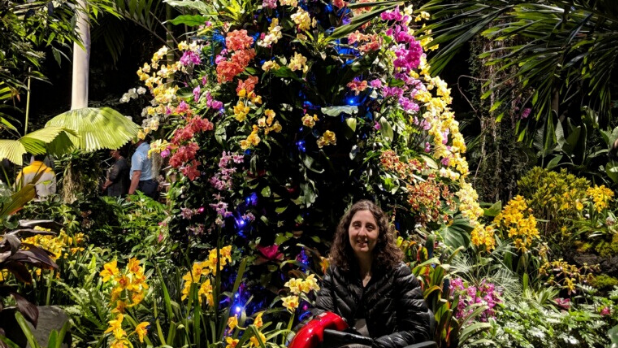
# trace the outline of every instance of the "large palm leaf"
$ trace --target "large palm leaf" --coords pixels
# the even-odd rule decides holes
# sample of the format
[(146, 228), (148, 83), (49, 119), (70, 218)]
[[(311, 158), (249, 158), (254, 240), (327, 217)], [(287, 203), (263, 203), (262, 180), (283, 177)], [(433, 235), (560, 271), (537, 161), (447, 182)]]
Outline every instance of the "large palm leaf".
[(554, 142), (554, 126), (557, 116), (562, 115), (567, 111), (587, 106), (596, 111), (602, 116), (600, 124), (607, 124), (611, 118), (611, 76), (618, 58), (618, 4), (613, 0), (553, 0), (537, 1), (505, 0), (464, 0), (453, 4), (446, 0), (431, 0), (421, 9), (431, 12), (436, 22), (428, 26), (425, 30), (433, 30), (434, 42), (443, 46), (432, 59), (433, 72), (438, 73), (472, 37), (480, 35), (487, 39), (505, 42), (500, 47), (483, 55), (488, 65), (496, 65), (496, 74), (486, 86), (488, 90), (482, 97), (498, 96), (492, 108), (499, 120), (515, 99), (525, 97), (520, 103), (532, 105), (534, 117), (519, 121), (517, 128), (519, 139), (532, 142), (539, 130), (542, 136), (545, 149), (550, 148)]
[(139, 128), (136, 124), (118, 112), (108, 107), (102, 108), (85, 108), (72, 110), (59, 115), (47, 122), (46, 127), (53, 126), (62, 127), (74, 131), (75, 135), (69, 134), (68, 136), (78, 149), (89, 151), (94, 151), (105, 148), (112, 149), (116, 149), (122, 146), (137, 135)]
[(16, 140), (8, 140), (6, 139), (0, 140), (0, 159), (6, 159), (18, 165), (23, 165), (23, 157), (26, 153), (35, 154), (35, 155), (49, 153), (59, 155), (72, 148), (73, 144), (70, 138), (76, 135), (73, 131), (68, 130), (63, 127), (51, 126), (30, 133)]

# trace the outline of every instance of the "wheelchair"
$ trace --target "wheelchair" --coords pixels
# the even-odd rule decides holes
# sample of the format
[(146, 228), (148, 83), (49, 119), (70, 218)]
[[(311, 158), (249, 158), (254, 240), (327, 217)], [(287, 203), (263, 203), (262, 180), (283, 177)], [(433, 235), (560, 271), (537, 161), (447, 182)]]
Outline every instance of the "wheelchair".
[[(342, 318), (335, 314), (330, 312), (326, 312), (319, 315), (314, 318), (297, 333), (292, 340), (287, 348), (337, 348), (348, 345), (355, 344), (372, 346), (372, 339), (349, 331), (347, 323)], [(404, 348), (439, 348), (435, 341), (427, 341), (413, 344)], [(430, 311), (430, 332), (434, 332), (435, 324), (434, 315)]]

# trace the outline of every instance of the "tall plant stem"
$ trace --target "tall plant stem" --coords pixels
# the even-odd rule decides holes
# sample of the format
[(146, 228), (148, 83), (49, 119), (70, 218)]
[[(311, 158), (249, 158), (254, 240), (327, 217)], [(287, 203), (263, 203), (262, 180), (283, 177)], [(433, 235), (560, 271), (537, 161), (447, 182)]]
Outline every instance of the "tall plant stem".
[[(31, 76), (29, 76), (28, 75), (27, 90), (26, 110), (25, 113), (25, 125), (24, 134), (25, 136), (28, 132), (29, 113), (30, 109), (31, 88)], [(29, 67), (29, 75), (30, 75), (31, 71), (31, 67)]]

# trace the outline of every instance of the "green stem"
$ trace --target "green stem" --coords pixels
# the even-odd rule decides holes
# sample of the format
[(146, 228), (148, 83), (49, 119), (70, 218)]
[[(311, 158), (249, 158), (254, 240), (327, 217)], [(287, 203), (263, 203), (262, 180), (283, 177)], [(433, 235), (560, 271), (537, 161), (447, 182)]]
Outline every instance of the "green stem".
[(47, 306), (51, 305), (50, 304), (51, 292), (51, 288), (52, 278), (54, 277), (55, 271), (56, 270), (52, 270), (50, 276), (50, 278), (48, 278), (47, 285), (47, 292), (45, 304)]
[[(29, 75), (27, 85), (27, 98), (26, 102), (25, 121), (25, 127), (24, 134), (25, 136), (28, 132), (28, 123), (29, 117), (31, 90), (31, 78)], [(31, 71), (31, 67), (29, 67), (29, 74)]]

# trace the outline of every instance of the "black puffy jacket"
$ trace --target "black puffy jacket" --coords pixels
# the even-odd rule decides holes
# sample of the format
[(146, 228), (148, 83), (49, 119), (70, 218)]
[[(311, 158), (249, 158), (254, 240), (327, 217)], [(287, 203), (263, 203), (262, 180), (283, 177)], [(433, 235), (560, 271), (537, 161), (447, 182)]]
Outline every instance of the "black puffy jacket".
[(370, 337), (374, 338), (374, 348), (401, 348), (411, 344), (430, 340), (429, 325), (430, 321), (428, 309), (425, 304), (419, 282), (411, 272), (410, 268), (402, 262), (396, 269), (375, 269), (366, 287), (363, 287), (358, 272), (345, 272), (332, 265), (327, 271), (323, 279), (323, 284), (317, 295), (316, 306), (319, 310), (329, 311), (339, 315), (352, 327), (357, 318), (365, 318)]

